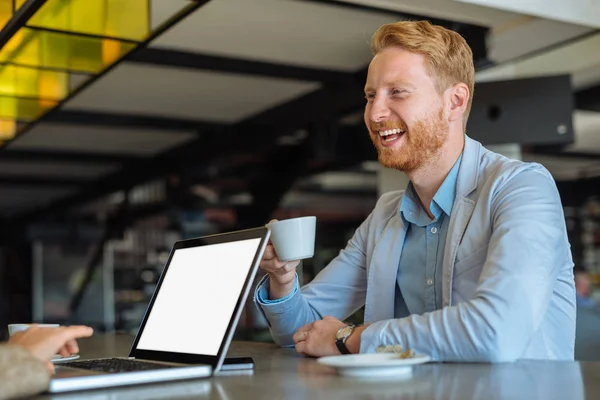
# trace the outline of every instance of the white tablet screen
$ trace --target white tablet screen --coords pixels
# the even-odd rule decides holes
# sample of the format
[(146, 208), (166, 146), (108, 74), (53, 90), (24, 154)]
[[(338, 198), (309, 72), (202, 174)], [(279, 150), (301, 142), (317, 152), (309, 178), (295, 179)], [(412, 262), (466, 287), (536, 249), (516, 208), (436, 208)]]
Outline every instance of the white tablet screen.
[(260, 238), (251, 239), (175, 250), (173, 256), (138, 343), (137, 349), (216, 356), (218, 352), (249, 272), (261, 241)]

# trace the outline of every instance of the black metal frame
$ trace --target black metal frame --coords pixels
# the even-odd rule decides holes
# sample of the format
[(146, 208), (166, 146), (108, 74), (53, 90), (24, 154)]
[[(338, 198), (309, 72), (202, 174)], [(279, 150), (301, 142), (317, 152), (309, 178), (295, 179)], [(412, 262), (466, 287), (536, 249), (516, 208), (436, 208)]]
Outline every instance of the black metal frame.
[[(64, 103), (82, 91), (98, 79), (105, 75), (124, 60), (133, 55), (142, 48), (144, 48), (155, 38), (160, 35), (199, 8), (211, 0), (199, 0), (189, 4), (157, 28), (142, 42), (135, 42), (139, 45), (129, 52), (123, 55), (117, 60), (98, 74), (94, 75), (73, 91), (68, 96), (63, 99), (54, 107), (41, 116), (36, 120), (28, 124), (16, 134), (13, 140), (24, 133), (38, 123), (59, 110)], [(20, 28), (25, 26), (28, 20), (39, 10), (46, 0), (28, 0), (11, 19), (0, 33), (0, 50)], [(0, 145), (0, 155), (6, 146), (7, 145)], [(115, 38), (96, 36), (102, 38), (111, 39)], [(67, 35), (70, 33), (60, 31), (62, 33)], [(77, 36), (76, 32), (71, 34)]]
[[(46, 0), (27, 0), (11, 18), (4, 27), (0, 31), (0, 51), (10, 39), (20, 28), (24, 26), (27, 21), (46, 3)], [(13, 1), (13, 12), (15, 8), (15, 2)]]

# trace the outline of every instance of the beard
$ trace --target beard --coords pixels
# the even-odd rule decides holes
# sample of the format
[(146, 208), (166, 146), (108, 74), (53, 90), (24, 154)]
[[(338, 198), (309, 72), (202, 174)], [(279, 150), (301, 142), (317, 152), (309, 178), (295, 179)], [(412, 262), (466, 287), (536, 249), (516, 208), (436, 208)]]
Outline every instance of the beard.
[[(399, 170), (408, 173), (412, 172), (421, 168), (431, 161), (439, 154), (440, 150), (448, 138), (448, 127), (443, 118), (443, 110), (441, 109), (437, 113), (416, 122), (410, 130), (407, 127), (402, 121), (398, 123), (389, 122), (381, 124), (371, 124), (370, 129), (370, 135), (374, 145), (377, 149), (379, 162), (385, 167)], [(398, 128), (405, 130), (403, 141), (400, 148), (389, 148), (381, 146), (379, 134), (376, 131)]]

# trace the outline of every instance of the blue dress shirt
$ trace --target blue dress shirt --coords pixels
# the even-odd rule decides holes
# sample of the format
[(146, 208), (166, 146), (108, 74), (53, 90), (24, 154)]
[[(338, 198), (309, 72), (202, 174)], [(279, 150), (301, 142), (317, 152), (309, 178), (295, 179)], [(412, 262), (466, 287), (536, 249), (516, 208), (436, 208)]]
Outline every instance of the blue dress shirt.
[(400, 213), (407, 227), (406, 235), (400, 260), (397, 277), (398, 287), (396, 292), (395, 313), (395, 318), (402, 318), (412, 314), (421, 314), (442, 308), (442, 264), (451, 211), (456, 193), (456, 182), (462, 157), (462, 153), (430, 202), (430, 209), (434, 217), (432, 221), (421, 205), (413, 186), (409, 184), (400, 204)]

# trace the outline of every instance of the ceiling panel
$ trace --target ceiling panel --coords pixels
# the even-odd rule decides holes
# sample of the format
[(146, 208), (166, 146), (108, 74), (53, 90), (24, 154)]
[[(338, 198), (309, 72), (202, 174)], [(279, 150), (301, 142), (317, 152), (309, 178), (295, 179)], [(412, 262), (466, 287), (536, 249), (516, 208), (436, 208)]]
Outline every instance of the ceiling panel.
[(193, 1), (183, 0), (150, 0), (150, 11), (151, 9), (150, 22), (151, 30), (155, 29), (162, 24), (185, 8), (185, 7), (194, 2)]
[(558, 44), (566, 42), (590, 32), (595, 31), (591, 28), (555, 21), (525, 16), (518, 20), (505, 26), (501, 26), (493, 30), (488, 40), (488, 57), (496, 63), (500, 63), (515, 59), (519, 57), (537, 52), (543, 49), (547, 49)]
[(394, 11), (426, 16), (460, 22), (493, 27), (503, 25), (511, 22), (520, 16), (519, 14), (475, 5), (459, 3), (453, 1), (443, 0), (421, 0), (417, 1), (411, 0), (340, 0), (346, 3), (364, 5)]
[(308, 2), (285, 0), (219, 0), (210, 2), (153, 41), (150, 46), (172, 48), (181, 50), (308, 66), (349, 71), (353, 71), (364, 67), (370, 60), (369, 40), (373, 33), (380, 25), (397, 20), (397, 18), (387, 13), (374, 13)]
[(363, 5), (437, 18), (489, 27), (491, 28), (491, 33), (488, 39), (488, 57), (496, 62), (503, 62), (573, 38), (594, 29), (571, 23), (561, 22), (483, 6), (455, 1), (441, 0), (422, 0), (418, 1), (410, 0), (341, 0), (347, 3)]
[(21, 161), (3, 160), (0, 154), (0, 176), (25, 176), (48, 177), (90, 178), (94, 178), (106, 175), (116, 169), (119, 165), (95, 164), (64, 162)]
[(232, 74), (224, 74), (186, 69), (153, 66), (134, 63), (122, 63), (71, 99), (63, 105), (63, 109), (107, 112), (123, 114), (145, 115), (217, 122), (233, 123), (281, 103), (319, 88), (319, 84)]
[(19, 150), (36, 150), (112, 154), (122, 154), (138, 156), (151, 156), (187, 142), (197, 138), (197, 135), (193, 132), (107, 127), (40, 122), (13, 141), (8, 146), (8, 152), (12, 149)]
[[(574, 87), (581, 88), (600, 82), (600, 34), (593, 34), (542, 53), (494, 67), (488, 68), (477, 73), (476, 78), (478, 82), (502, 79), (523, 78), (564, 74), (571, 74)], [(520, 40), (516, 36), (513, 40)]]
[(91, 75), (75, 73), (70, 73), (69, 76), (69, 91), (72, 92), (75, 90), (84, 83), (91, 77)]
[(0, 197), (0, 214), (4, 217), (12, 217), (20, 213), (31, 210), (36, 207), (42, 206), (48, 203), (59, 199), (73, 193), (73, 189), (63, 188), (45, 188), (20, 186), (16, 187), (4, 185), (0, 185), (0, 193), (3, 193)]
[(529, 0), (525, 1), (521, 0), (454, 0), (460, 2), (480, 5), (496, 9), (498, 9), (530, 15), (582, 25), (589, 26), (595, 28), (600, 28), (600, 2), (592, 0)]

